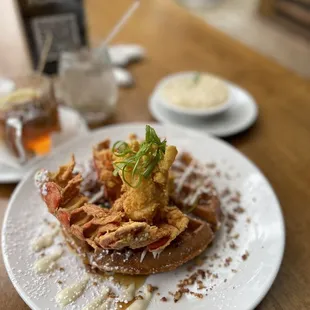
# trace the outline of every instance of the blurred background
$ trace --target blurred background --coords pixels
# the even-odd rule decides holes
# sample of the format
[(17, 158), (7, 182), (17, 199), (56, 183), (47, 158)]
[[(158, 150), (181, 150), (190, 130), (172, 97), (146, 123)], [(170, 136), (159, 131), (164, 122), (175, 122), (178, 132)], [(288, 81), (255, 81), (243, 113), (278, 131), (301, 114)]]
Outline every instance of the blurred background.
[[(310, 0), (176, 0), (181, 4), (203, 19), (208, 23), (226, 33), (230, 36), (239, 40), (250, 46), (256, 50), (276, 60), (283, 65), (303, 76), (310, 77)], [(22, 49), (26, 49), (26, 43), (24, 37), (20, 19), (20, 7), (29, 0), (21, 0), (16, 7), (16, 1), (12, 0), (0, 0), (0, 7), (1, 16), (0, 21), (0, 26), (2, 30), (0, 34), (0, 48), (1, 58), (0, 75), (11, 74), (24, 74), (26, 70), (30, 70), (29, 59), (25, 53), (19, 53), (19, 57), (14, 57), (10, 54), (6, 54), (5, 51), (14, 49), (18, 50)], [(87, 7), (89, 1), (85, 0), (85, 6)], [(114, 0), (112, 5), (118, 2)]]
[(193, 10), (193, 12), (215, 27), (225, 32), (229, 35), (243, 42), (259, 52), (276, 60), (283, 65), (304, 76), (310, 77), (310, 0), (218, 0), (213, 7), (204, 10), (200, 9)]

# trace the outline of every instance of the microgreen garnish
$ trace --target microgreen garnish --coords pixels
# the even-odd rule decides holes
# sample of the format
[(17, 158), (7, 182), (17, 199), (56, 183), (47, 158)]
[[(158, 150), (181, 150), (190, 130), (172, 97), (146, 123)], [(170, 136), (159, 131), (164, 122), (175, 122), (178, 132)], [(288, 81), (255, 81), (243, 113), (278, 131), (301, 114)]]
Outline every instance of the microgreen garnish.
[(151, 126), (147, 125), (146, 126), (145, 140), (140, 145), (138, 150), (136, 151), (127, 143), (123, 141), (118, 141), (112, 146), (112, 151), (115, 156), (121, 160), (117, 160), (113, 163), (114, 167), (114, 175), (120, 174), (124, 182), (131, 187), (136, 188), (141, 184), (142, 178), (147, 179), (159, 162), (164, 156), (166, 148), (166, 140), (160, 140), (155, 131)]
[(201, 73), (200, 72), (196, 72), (194, 75), (193, 80), (193, 82), (195, 85), (198, 84), (199, 81), (201, 77)]

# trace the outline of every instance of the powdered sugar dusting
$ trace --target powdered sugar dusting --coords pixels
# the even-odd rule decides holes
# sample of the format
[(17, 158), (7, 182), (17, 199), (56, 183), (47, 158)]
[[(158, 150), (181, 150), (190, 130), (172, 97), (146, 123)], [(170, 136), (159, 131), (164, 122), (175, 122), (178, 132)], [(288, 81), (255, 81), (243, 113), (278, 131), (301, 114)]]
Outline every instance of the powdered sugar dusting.
[(34, 177), (35, 186), (40, 190), (43, 185), (47, 182), (49, 181), (48, 172), (48, 170), (44, 169), (39, 169), (41, 170), (37, 171)]
[(41, 169), (35, 173), (34, 180), (35, 185), (37, 189), (41, 195), (46, 196), (48, 193), (46, 184), (49, 180), (48, 170), (44, 169)]
[(41, 193), (44, 197), (45, 196), (49, 193), (48, 192), (46, 183), (44, 183), (41, 188)]

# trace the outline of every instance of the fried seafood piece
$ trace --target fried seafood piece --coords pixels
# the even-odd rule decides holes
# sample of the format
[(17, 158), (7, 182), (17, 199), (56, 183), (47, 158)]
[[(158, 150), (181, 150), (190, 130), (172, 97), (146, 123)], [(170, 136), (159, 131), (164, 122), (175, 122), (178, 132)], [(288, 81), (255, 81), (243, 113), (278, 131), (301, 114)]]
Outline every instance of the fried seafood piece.
[(98, 181), (104, 186), (105, 194), (105, 198), (109, 200), (111, 204), (118, 198), (120, 197), (121, 191), (122, 182), (119, 176), (113, 174), (114, 169), (113, 164), (113, 159), (112, 161), (113, 155), (110, 146), (110, 140), (107, 139), (100, 143), (96, 145), (93, 149), (93, 159), (95, 168), (97, 172), (98, 177)]
[[(134, 182), (133, 177), (130, 170), (126, 172), (126, 178), (127, 182), (123, 182), (121, 178), (121, 174), (116, 175), (113, 173), (114, 169), (113, 162), (117, 163), (122, 162), (125, 158), (113, 156), (110, 146), (110, 140), (105, 140), (97, 145), (94, 149), (93, 154), (94, 161), (98, 176), (99, 182), (105, 187), (105, 197), (112, 203), (117, 199), (113, 207), (115, 209), (124, 209), (127, 215), (131, 220), (138, 221), (146, 221), (151, 223), (159, 208), (163, 207), (168, 205), (168, 172), (176, 157), (177, 151), (174, 146), (167, 146), (165, 152), (164, 158), (157, 164), (149, 178), (142, 178), (141, 183), (139, 187), (133, 187), (127, 184)], [(134, 135), (130, 135), (130, 148), (136, 152), (140, 149), (140, 144)]]
[[(93, 160), (95, 169), (97, 173), (98, 178), (98, 182), (104, 187), (105, 191), (105, 197), (112, 205), (116, 199), (120, 197), (121, 193), (122, 181), (119, 175), (112, 174), (114, 170), (113, 161), (113, 154), (111, 148), (111, 143), (109, 139), (106, 139), (96, 145), (93, 149)], [(137, 140), (137, 136), (134, 134), (129, 134), (129, 140), (133, 141)]]
[(161, 224), (149, 224), (146, 222), (138, 222), (130, 220), (124, 210), (120, 208), (105, 209), (97, 205), (88, 203), (88, 198), (80, 194), (79, 188), (82, 181), (81, 175), (73, 173), (75, 162), (73, 156), (71, 162), (67, 165), (60, 167), (57, 173), (51, 173), (47, 172), (43, 182), (39, 186), (42, 198), (45, 202), (50, 212), (59, 220), (67, 234), (71, 234), (81, 241), (87, 243), (94, 251), (98, 248), (120, 250), (126, 247), (136, 249), (145, 247), (150, 251), (154, 251), (163, 249), (169, 245), (180, 233), (186, 229), (188, 221), (181, 211), (176, 208), (169, 208), (163, 209), (158, 218)]
[[(163, 159), (158, 164), (151, 173), (150, 177), (146, 178), (142, 177), (140, 181), (142, 183), (137, 187), (130, 186), (130, 184), (135, 182), (132, 175), (132, 170), (125, 171), (125, 175), (120, 174), (123, 180), (122, 195), (116, 202), (117, 206), (121, 205), (126, 214), (131, 220), (138, 221), (144, 221), (152, 223), (154, 216), (158, 213), (160, 209), (168, 206), (169, 197), (168, 194), (168, 172), (177, 154), (177, 149), (173, 146), (167, 146)], [(130, 147), (133, 149), (139, 149), (139, 142), (136, 140), (132, 142)], [(117, 158), (115, 162), (120, 162), (124, 160), (124, 158)], [(126, 183), (124, 180), (126, 177)]]

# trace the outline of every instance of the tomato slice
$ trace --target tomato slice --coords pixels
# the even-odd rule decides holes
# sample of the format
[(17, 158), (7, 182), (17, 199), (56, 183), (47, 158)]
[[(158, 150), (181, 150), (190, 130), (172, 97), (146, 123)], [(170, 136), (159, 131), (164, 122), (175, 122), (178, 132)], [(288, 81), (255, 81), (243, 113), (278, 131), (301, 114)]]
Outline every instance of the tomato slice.
[(63, 225), (67, 228), (71, 227), (70, 226), (70, 217), (69, 213), (65, 211), (59, 210), (57, 213), (57, 217), (58, 219), (61, 223)]
[(58, 209), (60, 205), (61, 197), (61, 193), (58, 187), (55, 183), (51, 182), (48, 182), (44, 184), (42, 188), (46, 187), (45, 188), (44, 193), (42, 193), (42, 197), (48, 208), (50, 213), (54, 214)]
[(155, 249), (159, 248), (164, 245), (168, 242), (170, 238), (166, 236), (167, 237), (164, 237), (160, 239), (149, 245), (148, 244), (148, 248), (150, 251), (157, 250)]

